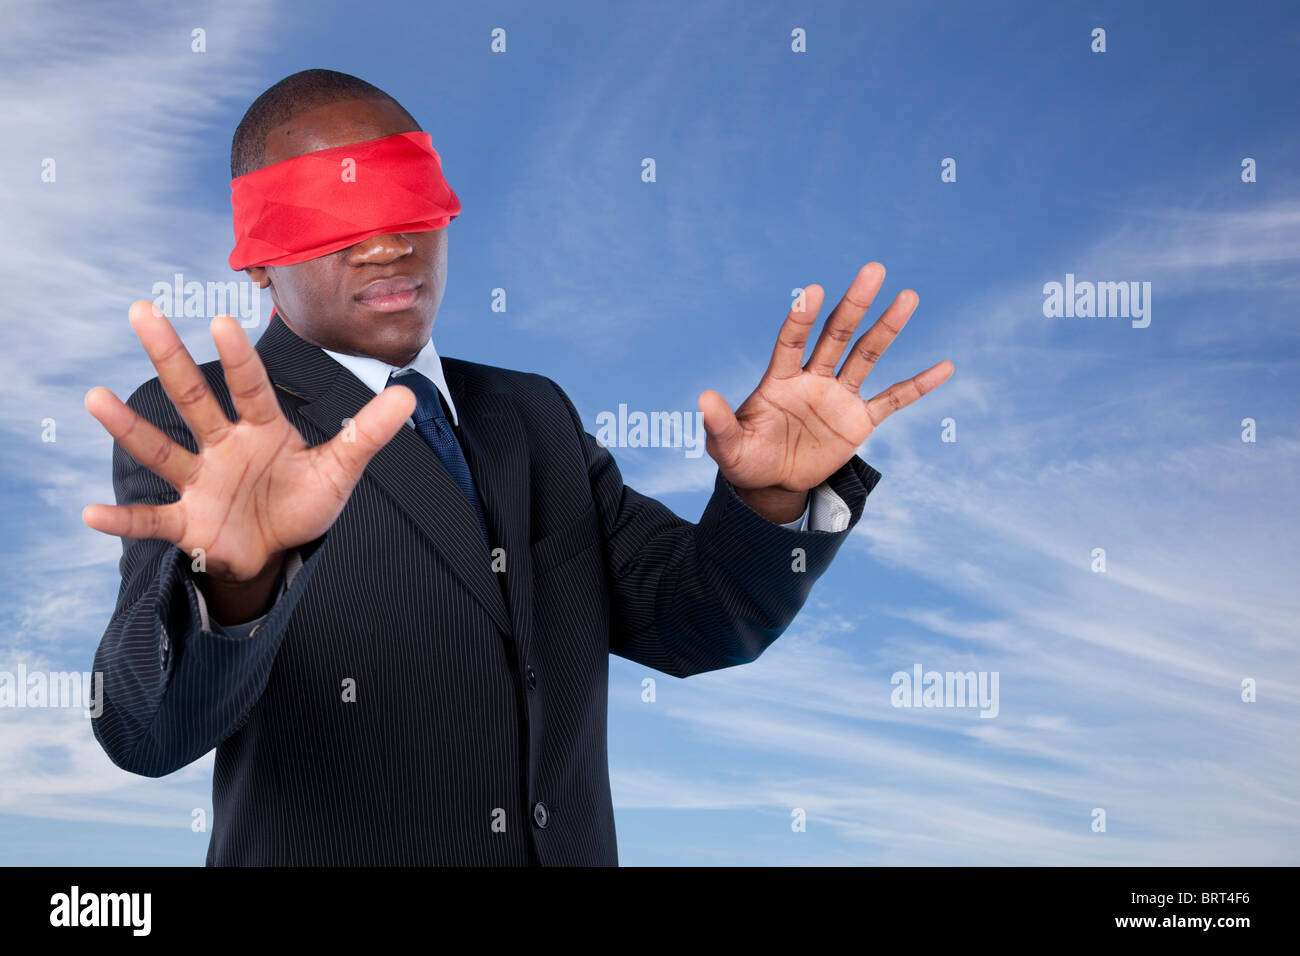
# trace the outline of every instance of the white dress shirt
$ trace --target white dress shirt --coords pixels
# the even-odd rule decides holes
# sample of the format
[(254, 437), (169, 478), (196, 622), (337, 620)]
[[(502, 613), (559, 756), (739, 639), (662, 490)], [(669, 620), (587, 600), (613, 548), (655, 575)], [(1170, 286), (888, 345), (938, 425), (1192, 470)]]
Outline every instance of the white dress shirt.
[[(331, 357), (350, 371), (377, 395), (386, 387), (390, 376), (413, 370), (421, 373), (436, 385), (453, 422), (459, 426), (457, 412), (447, 384), (441, 362), (431, 339), (408, 365), (399, 367), (371, 357), (345, 354), (323, 349)], [(810, 530), (838, 532), (847, 527), (851, 516), (849, 507), (824, 481), (810, 495), (803, 516), (781, 526), (796, 531)], [(267, 615), (236, 625), (224, 625), (211, 621), (201, 591), (196, 587), (202, 627), (210, 632), (214, 623), (232, 637), (241, 638), (251, 636)], [(301, 557), (295, 548), (286, 559), (283, 581), (276, 600), (283, 594), (302, 565)], [(414, 428), (414, 422), (408, 418), (406, 426)]]

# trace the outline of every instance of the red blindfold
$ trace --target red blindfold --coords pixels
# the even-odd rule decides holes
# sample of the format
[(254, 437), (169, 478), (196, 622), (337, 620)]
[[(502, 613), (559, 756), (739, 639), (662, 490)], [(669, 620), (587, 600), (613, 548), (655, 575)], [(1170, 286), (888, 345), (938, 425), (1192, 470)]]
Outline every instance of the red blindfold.
[(377, 235), (440, 229), (461, 212), (460, 202), (443, 177), (439, 157), (427, 132), (407, 132), (364, 142), (313, 152), (276, 163), (231, 180), (231, 197), (236, 245), (229, 258), (231, 269), (240, 270), (253, 266), (283, 266), (317, 258)]

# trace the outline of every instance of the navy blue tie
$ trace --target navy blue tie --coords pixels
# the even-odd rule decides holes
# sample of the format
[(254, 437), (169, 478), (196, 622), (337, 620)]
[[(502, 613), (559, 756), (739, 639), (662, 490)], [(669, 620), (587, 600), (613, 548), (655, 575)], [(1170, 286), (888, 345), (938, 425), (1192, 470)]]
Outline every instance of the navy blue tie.
[(391, 373), (387, 385), (400, 384), (412, 389), (417, 399), (417, 405), (412, 417), (416, 430), (437, 455), (449, 474), (463, 492), (477, 516), (485, 543), (489, 540), (485, 518), (466, 459), (449, 422), (445, 416), (438, 390), (432, 381), (417, 371), (410, 370), (397, 375)]

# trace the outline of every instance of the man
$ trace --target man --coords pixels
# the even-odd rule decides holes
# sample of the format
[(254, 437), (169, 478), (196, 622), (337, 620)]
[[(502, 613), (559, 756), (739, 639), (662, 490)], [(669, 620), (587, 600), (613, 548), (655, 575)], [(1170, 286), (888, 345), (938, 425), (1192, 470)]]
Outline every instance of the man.
[(229, 315), (211, 322), (220, 360), (196, 367), (167, 320), (145, 301), (131, 307), (130, 320), (158, 373), (123, 403), (102, 387), (87, 393), (86, 406), (114, 438), (115, 505), (85, 508), (86, 524), (123, 539), (122, 592), (94, 663), (104, 675), (104, 707), (94, 733), (115, 764), (142, 775), (164, 776), (216, 748), (209, 864), (617, 864), (605, 736), (609, 653), (679, 677), (751, 661), (784, 631), (858, 518), (879, 474), (854, 453), (883, 418), (948, 379), (947, 361), (864, 401), (858, 387), (918, 303), (914, 292), (902, 292), (834, 370), (884, 278), (879, 264), (865, 266), (829, 318), (806, 365), (802, 355), (824, 293), (815, 284), (783, 323), (767, 374), (735, 413), (714, 390), (700, 395), (709, 452), (720, 467), (713, 495), (697, 524), (625, 486), (612, 456), (590, 436), (561, 388), (543, 376), (437, 356), (430, 335), (446, 279), (447, 223), (461, 210), (424, 132), (393, 98), (353, 76), (315, 69), (285, 78), (252, 104), (234, 137), (232, 168), (237, 244), (231, 263), (272, 294), (276, 314), (255, 348)]

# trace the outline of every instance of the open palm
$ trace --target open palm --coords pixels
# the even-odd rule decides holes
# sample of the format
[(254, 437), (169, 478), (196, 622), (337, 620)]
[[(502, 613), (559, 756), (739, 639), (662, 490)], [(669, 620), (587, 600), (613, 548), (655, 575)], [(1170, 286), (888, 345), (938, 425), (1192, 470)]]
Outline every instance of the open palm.
[(211, 328), (238, 420), (230, 422), (170, 323), (147, 300), (134, 303), (129, 319), (158, 373), (160, 383), (197, 440), (197, 454), (180, 445), (102, 387), (90, 390), (85, 407), (135, 460), (174, 486), (181, 496), (172, 504), (89, 505), (82, 518), (91, 528), (120, 537), (165, 539), (191, 555), (200, 548), (209, 575), (226, 582), (243, 582), (257, 577), (273, 558), (322, 535), (338, 517), (370, 458), (391, 439), (415, 408), (415, 395), (405, 387), (387, 388), (359, 410), (350, 427), (324, 444), (310, 447), (281, 411), (263, 364), (238, 322), (226, 314), (213, 320)]
[(705, 390), (698, 399), (707, 435), (706, 448), (725, 478), (739, 489), (780, 488), (793, 493), (815, 488), (848, 461), (884, 419), (946, 381), (953, 372), (952, 362), (944, 361), (865, 400), (858, 393), (863, 381), (915, 309), (919, 299), (912, 290), (902, 291), (869, 330), (860, 337), (837, 375), (836, 366), (884, 280), (885, 270), (878, 262), (864, 266), (827, 320), (808, 363), (803, 365), (803, 353), (825, 293), (818, 285), (809, 286), (787, 315), (767, 370), (754, 392), (733, 412), (716, 390)]

